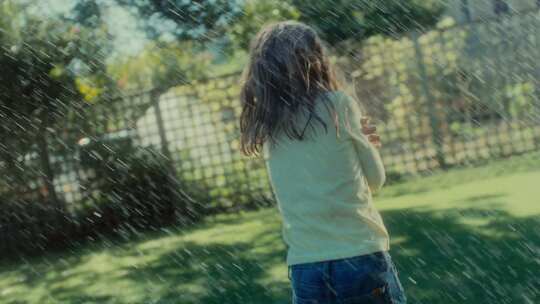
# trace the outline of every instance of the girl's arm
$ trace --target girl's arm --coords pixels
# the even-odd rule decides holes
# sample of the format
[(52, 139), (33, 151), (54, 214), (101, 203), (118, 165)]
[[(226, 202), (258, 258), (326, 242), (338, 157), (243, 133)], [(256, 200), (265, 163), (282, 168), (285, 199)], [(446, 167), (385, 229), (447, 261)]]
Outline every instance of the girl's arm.
[(361, 120), (362, 114), (358, 103), (353, 99), (345, 94), (341, 93), (340, 96), (339, 107), (341, 111), (338, 112), (340, 124), (340, 136), (345, 136), (346, 139), (352, 140), (359, 157), (360, 164), (369, 186), (370, 190), (374, 192), (378, 191), (383, 185), (386, 179), (385, 170), (381, 158), (377, 149), (369, 140), (362, 130), (362, 125)]

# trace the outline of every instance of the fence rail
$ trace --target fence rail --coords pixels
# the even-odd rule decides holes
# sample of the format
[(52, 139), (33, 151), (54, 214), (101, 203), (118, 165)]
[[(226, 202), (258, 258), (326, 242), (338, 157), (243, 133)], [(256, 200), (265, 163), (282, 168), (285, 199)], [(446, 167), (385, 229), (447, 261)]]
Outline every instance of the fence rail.
[[(39, 250), (51, 240), (86, 237), (109, 230), (128, 233), (143, 227), (157, 227), (165, 222), (192, 221), (200, 214), (250, 208), (273, 201), (264, 161), (239, 154), (239, 73), (224, 77), (203, 80), (171, 88), (165, 92), (153, 90), (113, 99), (105, 104), (84, 105), (65, 114), (69, 119), (62, 130), (48, 130), (43, 140), (20, 151), (15, 151), (0, 160), (0, 173), (6, 177), (0, 184), (0, 252), (17, 251), (22, 245)], [(350, 74), (365, 111), (378, 122), (383, 142), (382, 155), (388, 172), (412, 173), (540, 149), (540, 17), (538, 11), (525, 14), (408, 35), (398, 40), (374, 38), (362, 45), (362, 62), (352, 61)]]

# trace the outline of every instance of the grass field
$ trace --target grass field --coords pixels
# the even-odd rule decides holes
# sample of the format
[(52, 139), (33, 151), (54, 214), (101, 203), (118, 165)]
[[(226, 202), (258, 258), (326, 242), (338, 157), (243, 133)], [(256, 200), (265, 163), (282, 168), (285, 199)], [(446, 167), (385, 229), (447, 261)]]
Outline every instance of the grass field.
[[(410, 303), (540, 303), (540, 153), (535, 153), (494, 162), (478, 168), (455, 169), (445, 173), (441, 172), (388, 187), (375, 198), (392, 238), (391, 250)], [(136, 240), (124, 241), (117, 239), (91, 242), (64, 253), (52, 253), (42, 257), (0, 263), (0, 303), (258, 303), (289, 303), (290, 292), (285, 263), (285, 249), (280, 238), (280, 220), (274, 208), (254, 212), (213, 217), (186, 231), (171, 228), (139, 236)]]

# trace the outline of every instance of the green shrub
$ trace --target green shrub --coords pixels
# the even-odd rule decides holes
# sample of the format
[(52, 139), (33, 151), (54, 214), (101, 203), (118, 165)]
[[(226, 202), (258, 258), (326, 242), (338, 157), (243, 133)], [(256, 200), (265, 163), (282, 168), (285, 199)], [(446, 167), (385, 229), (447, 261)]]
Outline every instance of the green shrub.
[(209, 211), (202, 207), (207, 205), (209, 200), (207, 191), (197, 183), (176, 179), (169, 161), (161, 154), (150, 148), (139, 148), (132, 146), (130, 137), (111, 140), (91, 141), (78, 150), (80, 181), (83, 197), (69, 211), (58, 207), (65, 205), (44, 201), (37, 190), (24, 196), (8, 190), (0, 192), (0, 202), (2, 209), (0, 216), (0, 251), (2, 256), (24, 253), (37, 254), (50, 247), (62, 248), (82, 239), (94, 239), (102, 235), (114, 233), (131, 234), (141, 230), (155, 229), (170, 224), (189, 225), (198, 220)]
[(106, 229), (115, 229), (127, 225), (136, 228), (154, 228), (172, 222), (176, 219), (177, 211), (187, 211), (187, 200), (183, 200), (177, 191), (177, 182), (172, 174), (172, 169), (165, 157), (150, 148), (134, 148), (129, 137), (106, 142), (94, 142), (85, 146), (81, 153), (81, 166), (88, 173), (88, 177), (84, 184), (86, 199), (92, 202), (89, 208), (81, 212), (82, 216), (89, 217), (90, 221), (102, 223), (97, 226)]
[(4, 193), (0, 195), (0, 203), (2, 210), (2, 214), (0, 214), (0, 256), (12, 255), (16, 256), (22, 253), (38, 253), (53, 245), (63, 244), (70, 231), (69, 227), (70, 223), (69, 219), (62, 208), (57, 208), (58, 204), (48, 201), (44, 201), (36, 195), (26, 194), (24, 198), (15, 198), (21, 194), (9, 193)]

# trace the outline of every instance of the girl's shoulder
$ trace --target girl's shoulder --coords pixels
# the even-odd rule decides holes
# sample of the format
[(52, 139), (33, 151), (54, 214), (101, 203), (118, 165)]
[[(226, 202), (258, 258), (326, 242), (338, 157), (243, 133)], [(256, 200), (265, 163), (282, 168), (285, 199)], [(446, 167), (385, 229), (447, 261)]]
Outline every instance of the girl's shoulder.
[(335, 104), (343, 104), (351, 101), (352, 99), (347, 93), (341, 90), (336, 90), (332, 91), (327, 91), (320, 94), (318, 98), (324, 98), (329, 101)]

